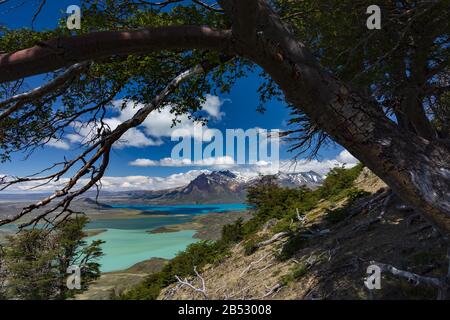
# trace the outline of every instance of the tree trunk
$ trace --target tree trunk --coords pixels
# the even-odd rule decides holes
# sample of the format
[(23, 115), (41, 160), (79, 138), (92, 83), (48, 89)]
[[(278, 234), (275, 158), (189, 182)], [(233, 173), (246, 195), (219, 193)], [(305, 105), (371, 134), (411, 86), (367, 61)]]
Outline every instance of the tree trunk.
[[(402, 129), (388, 118), (376, 102), (353, 91), (346, 85), (320, 67), (311, 53), (292, 36), (277, 16), (264, 1), (256, 1), (259, 18), (256, 31), (253, 38), (249, 40), (247, 28), (244, 38), (240, 41), (240, 30), (233, 30), (233, 36), (237, 37), (236, 43), (238, 50), (261, 66), (277, 83), (284, 93), (287, 101), (301, 109), (337, 142), (346, 148), (384, 181), (407, 203), (420, 212), (446, 237), (450, 237), (450, 149), (448, 145), (437, 140), (427, 140)], [(235, 1), (233, 11), (239, 6), (239, 2)]]

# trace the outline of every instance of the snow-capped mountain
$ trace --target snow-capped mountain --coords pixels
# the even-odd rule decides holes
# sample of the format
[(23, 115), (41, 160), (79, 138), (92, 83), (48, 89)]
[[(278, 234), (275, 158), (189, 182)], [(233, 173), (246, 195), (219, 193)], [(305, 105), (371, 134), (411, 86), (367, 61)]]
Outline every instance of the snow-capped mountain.
[(297, 187), (303, 185), (312, 188), (317, 187), (321, 185), (323, 181), (323, 177), (317, 173), (313, 171), (307, 171), (309, 172), (287, 173), (278, 173), (276, 176), (279, 184), (285, 187)]
[[(246, 192), (248, 186), (256, 184), (262, 176), (248, 175), (227, 170), (219, 171), (203, 172), (185, 186), (169, 190), (157, 192), (151, 192), (151, 197), (145, 197), (153, 202), (164, 203), (209, 203), (232, 202), (237, 202), (245, 200)], [(313, 171), (308, 172), (290, 173), (280, 173), (275, 176), (280, 185), (286, 187), (297, 187), (303, 185), (312, 188), (316, 188), (321, 184), (323, 180), (321, 176)], [(141, 192), (140, 197), (145, 196)]]

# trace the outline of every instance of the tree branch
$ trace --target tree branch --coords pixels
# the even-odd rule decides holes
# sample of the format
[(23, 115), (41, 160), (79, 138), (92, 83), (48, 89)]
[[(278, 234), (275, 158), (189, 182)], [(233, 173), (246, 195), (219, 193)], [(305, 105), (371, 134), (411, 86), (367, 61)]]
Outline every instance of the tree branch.
[(138, 30), (93, 32), (88, 34), (70, 37), (61, 37), (44, 42), (30, 48), (11, 53), (0, 55), (0, 83), (16, 80), (25, 77), (52, 71), (76, 63), (88, 60), (96, 60), (106, 56), (119, 55), (139, 54), (168, 49), (209, 49), (229, 53), (231, 49), (231, 32), (224, 30), (214, 30), (205, 26), (168, 26)]
[(252, 43), (256, 40), (256, 35), (257, 23), (259, 12), (258, 8), (259, 0), (248, 0), (244, 1), (240, 0), (222, 0), (218, 2), (224, 8), (225, 12), (231, 17), (232, 21), (232, 31), (234, 36), (248, 45)]
[(445, 292), (447, 288), (446, 287), (444, 280), (438, 279), (438, 278), (422, 276), (411, 272), (398, 269), (391, 265), (380, 263), (372, 260), (369, 264), (376, 265), (380, 268), (382, 272), (388, 272), (395, 276), (401, 277), (406, 279), (414, 285), (416, 286), (421, 283), (432, 286), (438, 289), (438, 299), (445, 298)]
[(200, 279), (202, 287), (196, 287), (185, 278), (184, 280), (180, 279), (176, 274), (175, 277), (180, 285), (181, 286), (186, 286), (192, 289), (196, 292), (197, 292), (201, 293), (204, 297), (205, 299), (209, 299), (207, 292), (207, 291), (204, 278), (198, 273), (196, 266), (194, 266), (194, 271), (198, 279)]
[(88, 66), (89, 62), (84, 62), (75, 64), (68, 68), (63, 73), (47, 83), (30, 91), (16, 95), (6, 100), (0, 102), (0, 109), (11, 104), (16, 103), (4, 111), (0, 115), (0, 121), (4, 119), (27, 103), (40, 98), (53, 91), (62, 87), (79, 74), (84, 68)]
[[(59, 179), (71, 167), (76, 163), (81, 161), (83, 165), (69, 180), (62, 189), (56, 191), (46, 198), (23, 208), (21, 212), (10, 218), (0, 220), (0, 226), (16, 221), (34, 210), (44, 207), (49, 204), (54, 200), (58, 198), (64, 197), (62, 200), (30, 221), (19, 226), (24, 227), (35, 224), (61, 207), (62, 211), (57, 216), (67, 211), (70, 204), (73, 199), (88, 190), (98, 182), (99, 182), (103, 175), (109, 162), (109, 155), (112, 145), (121, 138), (123, 134), (129, 130), (142, 124), (150, 113), (162, 106), (166, 98), (175, 91), (182, 82), (198, 74), (205, 72), (210, 66), (205, 66), (197, 65), (174, 78), (151, 102), (140, 109), (128, 120), (122, 123), (112, 131), (102, 131), (101, 138), (76, 158), (65, 165), (63, 169), (54, 174), (41, 178), (37, 177), (33, 178), (20, 178), (13, 181), (0, 181), (0, 185), (6, 185), (5, 188), (15, 183), (19, 183), (25, 181), (37, 181)], [(87, 183), (77, 190), (71, 192), (71, 190), (80, 180), (84, 176), (91, 171), (91, 177)], [(86, 156), (98, 147), (97, 151), (88, 160), (84, 160)], [(95, 163), (101, 158), (103, 159), (99, 168), (95, 168)]]

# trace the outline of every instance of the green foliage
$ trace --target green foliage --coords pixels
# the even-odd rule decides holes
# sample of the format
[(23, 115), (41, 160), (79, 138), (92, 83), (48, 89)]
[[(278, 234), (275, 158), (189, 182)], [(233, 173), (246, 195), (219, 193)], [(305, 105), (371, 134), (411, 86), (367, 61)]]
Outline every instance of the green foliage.
[(362, 197), (366, 196), (370, 193), (364, 191), (352, 188), (340, 191), (340, 195), (348, 199), (345, 206), (338, 208), (330, 210), (331, 209), (326, 209), (326, 214), (325, 219), (328, 223), (332, 225), (344, 220), (348, 215), (348, 209), (351, 208), (355, 201)]
[(184, 277), (191, 275), (194, 275), (194, 266), (199, 270), (207, 264), (217, 262), (226, 252), (227, 246), (222, 242), (214, 242), (202, 241), (188, 246), (185, 251), (181, 252), (166, 265), (165, 265), (161, 271), (153, 274), (146, 278), (144, 282), (135, 287), (116, 298), (127, 300), (152, 300), (157, 298), (161, 289), (176, 281), (175, 276)]
[(256, 242), (254, 239), (250, 239), (244, 243), (244, 254), (248, 256), (249, 255), (250, 255), (257, 251)]
[[(167, 97), (163, 106), (168, 108), (175, 117), (173, 125), (179, 124), (179, 117), (186, 114), (190, 117), (201, 122), (207, 121), (201, 109), (208, 93), (218, 94), (229, 92), (235, 81), (249, 72), (253, 67), (249, 61), (235, 57), (232, 61), (222, 53), (204, 50), (193, 50), (179, 51), (175, 50), (125, 56), (119, 55), (94, 62), (82, 74), (71, 81), (68, 87), (28, 103), (0, 124), (0, 161), (9, 161), (11, 153), (25, 149), (32, 151), (50, 138), (58, 138), (70, 131), (74, 120), (84, 122), (104, 117), (107, 108), (123, 108), (126, 101), (145, 104), (150, 102), (175, 76), (197, 65), (216, 66), (205, 75), (198, 75), (181, 84), (174, 93)], [(81, 0), (83, 16), (82, 30), (74, 31), (74, 34), (86, 34), (94, 31), (113, 30), (131, 30), (172, 25), (208, 25), (214, 28), (229, 29), (229, 23), (224, 15), (211, 12), (194, 5), (173, 5), (170, 10), (159, 10), (155, 7), (118, 0)], [(59, 26), (54, 30), (38, 32), (27, 29), (10, 30), (6, 28), (0, 29), (0, 47), (2, 51), (11, 52), (33, 46), (51, 38), (72, 34), (65, 26), (65, 21), (61, 21)], [(6, 86), (0, 89), (0, 98), (9, 96), (16, 88)], [(113, 104), (119, 94), (123, 104)], [(49, 78), (54, 77), (61, 72), (54, 72)], [(60, 104), (55, 104), (57, 98), (62, 100)]]
[[(6, 297), (17, 299), (66, 299), (86, 290), (91, 282), (100, 276), (99, 265), (97, 261), (102, 254), (100, 247), (102, 241), (95, 241), (88, 245), (83, 239), (87, 235), (83, 232), (83, 228), (87, 222), (87, 217), (79, 217), (72, 219), (66, 220), (49, 233), (45, 230), (37, 229), (23, 230), (16, 236), (8, 237), (8, 244), (4, 249), (3, 260), (0, 267), (3, 265), (5, 275)], [(69, 290), (66, 286), (67, 268), (72, 265), (79, 265), (81, 269), (82, 285), (81, 290)]]
[(236, 222), (232, 224), (226, 225), (223, 227), (222, 232), (221, 240), (226, 243), (238, 242), (242, 240), (244, 236), (243, 223), (243, 219), (239, 218)]
[(255, 212), (254, 217), (243, 225), (243, 229), (246, 230), (245, 234), (250, 234), (255, 232), (267, 221), (274, 218), (279, 220), (274, 230), (281, 231), (295, 231), (295, 226), (291, 223), (297, 219), (297, 212), (302, 216), (317, 206), (318, 202), (323, 199), (334, 201), (345, 198), (349, 198), (351, 202), (362, 196), (368, 194), (363, 191), (353, 188), (353, 183), (363, 169), (362, 163), (350, 169), (338, 168), (332, 169), (324, 180), (323, 185), (315, 190), (311, 190), (305, 187), (301, 187), (296, 189), (279, 187), (274, 176), (263, 177), (259, 183), (249, 188), (247, 194), (247, 203), (253, 207)]
[(300, 233), (294, 233), (290, 236), (288, 240), (283, 246), (281, 251), (277, 256), (277, 257), (280, 261), (284, 261), (289, 259), (290, 258), (299, 250), (303, 247), (307, 241), (303, 238), (302, 237), (302, 233), (298, 232)]
[(266, 176), (261, 179), (259, 183), (249, 188), (247, 192), (247, 203), (255, 208), (255, 214), (252, 223), (260, 226), (271, 219), (293, 218), (296, 214), (296, 210), (299, 210), (299, 212), (304, 213), (312, 209), (316, 203), (317, 198), (314, 192), (305, 187), (301, 187), (296, 189), (279, 187), (274, 176)]
[[(348, 206), (361, 197), (367, 195), (367, 192), (362, 191), (353, 187), (354, 181), (362, 171), (363, 166), (359, 164), (350, 169), (338, 168), (331, 170), (320, 187), (315, 190), (310, 190), (304, 187), (301, 187), (296, 189), (284, 188), (278, 186), (274, 177), (264, 177), (259, 184), (252, 186), (247, 193), (247, 202), (254, 207), (255, 212), (254, 217), (243, 225), (243, 229), (252, 230), (244, 234), (247, 238), (258, 230), (265, 223), (272, 218), (279, 219), (272, 231), (275, 233), (284, 231), (291, 233), (291, 236), (284, 246), (278, 258), (282, 261), (288, 259), (303, 246), (306, 240), (301, 237), (302, 231), (297, 223), (297, 213), (302, 216), (316, 207), (320, 200), (336, 201), (344, 198), (348, 199)], [(334, 223), (344, 218), (346, 214), (345, 209), (338, 209), (329, 213), (326, 218), (330, 223)]]
[(343, 191), (352, 187), (354, 181), (358, 176), (363, 168), (363, 164), (359, 164), (354, 167), (350, 169), (339, 168), (335, 168), (330, 171), (321, 187), (317, 191), (320, 198), (330, 198), (342, 196), (342, 191)]
[(300, 279), (307, 274), (308, 270), (306, 266), (303, 264), (299, 264), (299, 265), (294, 267), (289, 273), (283, 276), (282, 276), (280, 281), (283, 286)]
[[(307, 1), (278, 0), (273, 2), (284, 21), (291, 26), (294, 34), (311, 50), (322, 65), (343, 81), (351, 84), (352, 88), (372, 96), (390, 116), (395, 114), (399, 123), (406, 120), (399, 110), (401, 102), (411, 96), (411, 91), (404, 89), (410, 86), (419, 87), (425, 92), (418, 95), (423, 110), (429, 110), (428, 104), (433, 104), (432, 111), (426, 111), (427, 114), (433, 113), (429, 118), (442, 137), (449, 137), (449, 126), (448, 105), (439, 98), (449, 90), (427, 91), (429, 87), (439, 87), (437, 80), (440, 76), (448, 77), (450, 50), (448, 32), (448, 24), (450, 13), (448, 1), (400, 1), (380, 0), (375, 3), (381, 7), (382, 17), (382, 28), (378, 30), (369, 30), (366, 26), (366, 9), (374, 2), (370, 0), (344, 1), (331, 0)], [(320, 144), (332, 140), (297, 106), (292, 106), (292, 117), (290, 123), (295, 126), (293, 132), (297, 134), (294, 147), (314, 154)], [(427, 67), (433, 62), (433, 67)]]
[(292, 218), (283, 218), (278, 221), (276, 225), (272, 228), (272, 232), (274, 233), (285, 232), (295, 232), (296, 230), (297, 225), (293, 223), (293, 222)]

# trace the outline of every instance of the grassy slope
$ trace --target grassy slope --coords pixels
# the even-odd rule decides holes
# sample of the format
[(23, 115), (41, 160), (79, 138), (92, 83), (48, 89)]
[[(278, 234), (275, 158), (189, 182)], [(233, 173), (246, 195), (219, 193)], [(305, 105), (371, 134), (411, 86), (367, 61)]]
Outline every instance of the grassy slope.
[[(413, 286), (405, 281), (386, 274), (382, 278), (382, 289), (374, 292), (368, 292), (363, 283), (367, 268), (371, 260), (391, 264), (401, 269), (411, 271), (422, 275), (439, 276), (447, 269), (447, 261), (445, 257), (446, 247), (444, 241), (420, 218), (408, 220), (414, 214), (410, 211), (399, 210), (400, 201), (394, 197), (387, 203), (384, 219), (370, 224), (380, 213), (384, 206), (384, 201), (375, 201), (369, 205), (370, 201), (378, 198), (384, 189), (384, 184), (367, 170), (363, 170), (350, 188), (347, 186), (334, 195), (317, 201), (313, 209), (306, 213), (307, 223), (301, 227), (294, 220), (289, 237), (255, 250), (249, 250), (249, 244), (269, 238), (282, 227), (286, 225), (281, 218), (269, 228), (259, 228), (258, 231), (230, 248), (219, 260), (203, 266), (201, 275), (205, 280), (209, 298), (216, 299), (232, 298), (237, 299), (371, 299), (435, 299), (437, 290), (423, 285)], [(186, 287), (174, 289), (173, 283), (159, 293), (159, 299), (203, 299), (201, 295)], [(309, 230), (326, 230), (331, 230), (325, 235), (308, 240), (302, 239), (299, 235)], [(356, 199), (350, 200), (356, 187), (371, 194), (360, 193)], [(146, 291), (142, 289), (141, 296), (136, 295), (128, 298), (145, 298)], [(199, 279), (190, 277), (194, 284), (199, 285)], [(354, 190), (348, 193), (348, 189)]]

